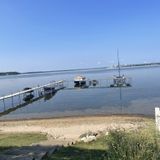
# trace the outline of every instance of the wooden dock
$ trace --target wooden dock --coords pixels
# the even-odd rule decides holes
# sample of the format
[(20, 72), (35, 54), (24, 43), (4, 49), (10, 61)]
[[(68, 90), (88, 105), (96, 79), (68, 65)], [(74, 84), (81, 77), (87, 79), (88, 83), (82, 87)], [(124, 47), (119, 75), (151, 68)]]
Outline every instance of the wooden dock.
[[(25, 90), (24, 90), (11, 94), (0, 97), (0, 103), (4, 104), (3, 105), (3, 110), (2, 111), (2, 107), (1, 110), (0, 113), (6, 112), (8, 110), (13, 109), (18, 107), (16, 106), (23, 106), (25, 104), (29, 104), (25, 102), (22, 98), (23, 98), (25, 94), (32, 92), (34, 95), (34, 99), (31, 101), (35, 101), (33, 100), (38, 99), (44, 96), (44, 87), (55, 87), (56, 92), (57, 91), (64, 88), (64, 81), (62, 80), (58, 81), (54, 81), (47, 84), (35, 87)], [(6, 108), (6, 102), (9, 102), (7, 101), (11, 101), (10, 106), (7, 106)], [(15, 102), (16, 97), (18, 97), (18, 103), (17, 101)]]
[(27, 93), (31, 91), (34, 91), (42, 89), (45, 87), (52, 86), (62, 86), (64, 81), (62, 79), (61, 81), (53, 82), (40, 86), (35, 87), (30, 89), (18, 92), (8, 95), (0, 97), (0, 101), (6, 99), (21, 95)]

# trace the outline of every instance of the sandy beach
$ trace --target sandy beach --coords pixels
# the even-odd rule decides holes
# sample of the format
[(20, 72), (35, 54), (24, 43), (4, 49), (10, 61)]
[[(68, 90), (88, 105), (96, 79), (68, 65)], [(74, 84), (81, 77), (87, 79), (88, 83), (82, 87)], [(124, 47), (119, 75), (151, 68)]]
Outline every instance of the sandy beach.
[(73, 143), (79, 139), (79, 136), (89, 131), (94, 132), (108, 132), (109, 130), (118, 128), (125, 129), (136, 129), (140, 127), (145, 127), (146, 123), (149, 118), (136, 116), (119, 116), (113, 115), (115, 116), (96, 116), (74, 117), (67, 117), (63, 118), (45, 119), (29, 120), (13, 121), (1, 121), (0, 124), (0, 133), (31, 133), (36, 132), (34, 133), (39, 133), (46, 134), (48, 138), (48, 140), (44, 142), (39, 143), (41, 144), (46, 145), (51, 145), (60, 144), (64, 145), (68, 144)]

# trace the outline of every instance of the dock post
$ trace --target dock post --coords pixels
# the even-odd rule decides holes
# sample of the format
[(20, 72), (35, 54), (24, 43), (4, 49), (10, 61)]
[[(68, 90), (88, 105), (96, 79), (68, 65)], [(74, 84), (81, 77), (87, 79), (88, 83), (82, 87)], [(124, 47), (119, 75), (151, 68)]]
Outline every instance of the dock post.
[(3, 100), (4, 110), (4, 112), (6, 107), (5, 106), (5, 102), (4, 97)]
[(14, 107), (13, 96), (12, 97), (12, 107)]
[(37, 88), (35, 91), (35, 96), (38, 98), (39, 97), (38, 90)]
[(36, 96), (35, 91), (34, 89), (33, 91), (33, 95)]
[[(66, 82), (65, 80), (65, 87), (69, 88), (71, 83), (68, 79)], [(74, 87), (74, 84), (73, 85)]]
[(99, 87), (101, 87), (102, 81), (103, 80), (99, 80)]
[(37, 92), (38, 90), (38, 95), (40, 98), (43, 94), (42, 93), (42, 89), (38, 89)]
[(20, 94), (18, 95), (19, 99), (19, 105), (21, 105), (21, 99)]
[(38, 84), (36, 91), (35, 89), (36, 93), (37, 99), (39, 96), (39, 86)]

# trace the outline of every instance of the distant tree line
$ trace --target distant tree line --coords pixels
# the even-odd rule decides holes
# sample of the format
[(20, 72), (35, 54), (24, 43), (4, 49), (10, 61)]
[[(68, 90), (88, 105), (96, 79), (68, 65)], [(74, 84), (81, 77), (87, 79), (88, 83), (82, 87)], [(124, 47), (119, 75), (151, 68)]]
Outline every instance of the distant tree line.
[(121, 65), (121, 67), (135, 67), (148, 66), (155, 66), (160, 65), (160, 62), (156, 62), (158, 63), (149, 63), (135, 64), (131, 64)]
[(11, 75), (17, 75), (21, 73), (17, 72), (0, 72), (0, 76)]
[[(109, 67), (100, 67), (98, 68), (91, 68), (75, 69), (61, 70), (45, 71), (29, 72), (25, 72), (22, 74), (32, 74), (40, 73), (55, 72), (63, 72), (72, 71), (70, 72), (77, 71), (97, 70), (106, 69), (110, 69)], [(130, 67), (138, 67), (153, 66), (160, 66), (160, 62), (155, 62), (157, 63), (150, 63), (134, 64), (124, 64), (119, 66), (123, 68), (127, 67), (129, 68)], [(14, 71), (10, 72), (0, 72), (0, 76), (13, 75), (17, 75), (22, 73)], [(118, 68), (118, 64), (117, 66), (113, 66), (113, 68), (111, 69), (117, 68)]]

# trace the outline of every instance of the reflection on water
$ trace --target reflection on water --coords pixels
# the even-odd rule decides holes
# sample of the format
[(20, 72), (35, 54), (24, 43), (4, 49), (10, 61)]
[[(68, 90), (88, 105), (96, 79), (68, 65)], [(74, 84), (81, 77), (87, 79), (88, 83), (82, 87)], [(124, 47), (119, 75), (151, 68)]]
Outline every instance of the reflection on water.
[[(68, 116), (72, 115), (99, 114), (135, 114), (154, 115), (154, 107), (160, 105), (160, 73), (160, 68), (156, 68), (136, 69), (132, 69), (122, 70), (122, 74), (126, 75), (132, 78), (132, 87), (124, 88), (100, 88), (86, 89), (88, 88), (80, 89), (62, 90), (56, 93), (53, 97), (49, 96), (38, 100), (24, 107), (18, 109), (5, 116), (1, 117), (1, 119), (14, 118), (38, 118), (49, 117)], [(86, 77), (91, 80), (96, 80), (100, 79), (112, 81), (112, 76), (118, 73), (115, 71), (100, 71), (102, 72), (82, 73), (78, 73), (56, 74), (50, 73), (38, 75), (13, 76), (3, 77), (0, 78), (0, 95), (4, 95), (15, 92), (21, 90), (27, 86), (31, 87), (44, 84), (54, 80), (64, 80), (73, 81), (74, 77), (80, 74)], [(0, 105), (0, 110), (4, 106)]]

